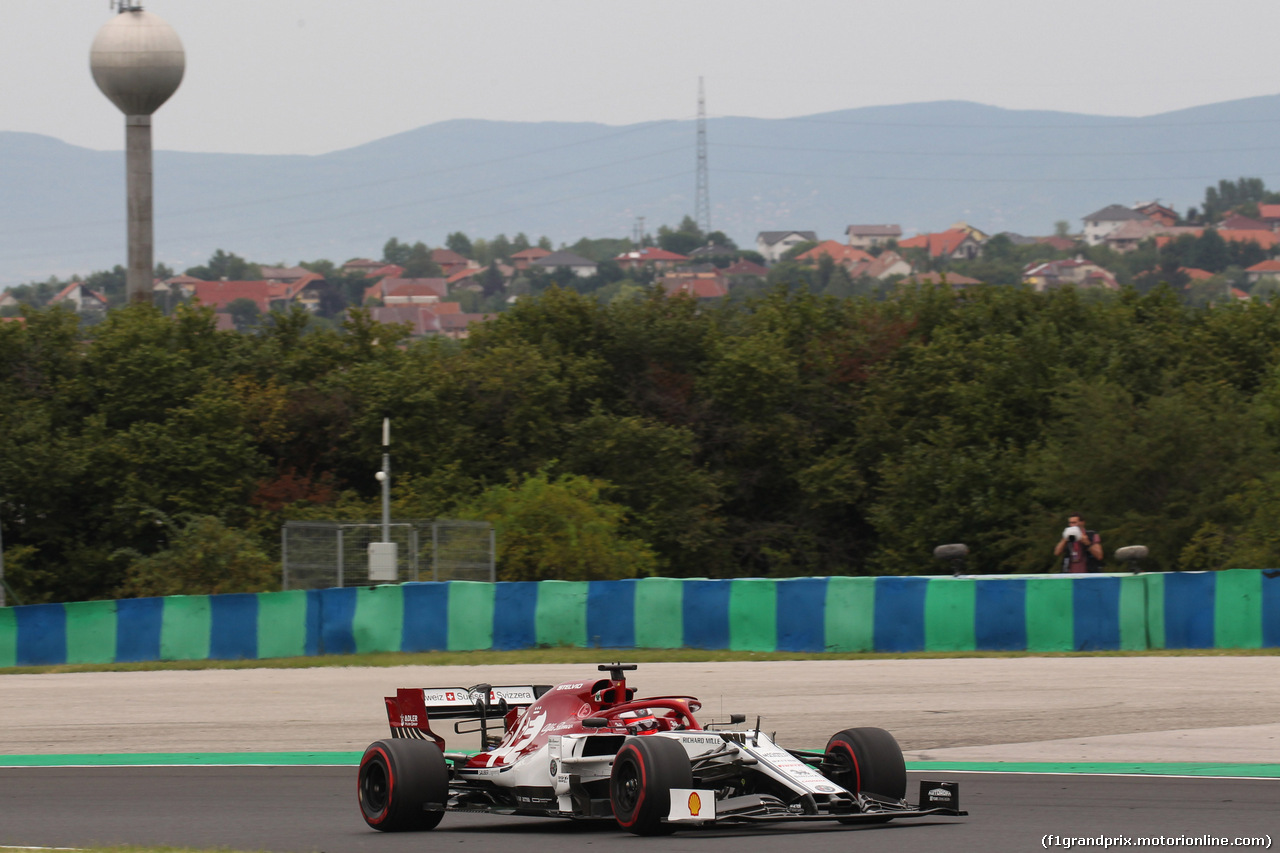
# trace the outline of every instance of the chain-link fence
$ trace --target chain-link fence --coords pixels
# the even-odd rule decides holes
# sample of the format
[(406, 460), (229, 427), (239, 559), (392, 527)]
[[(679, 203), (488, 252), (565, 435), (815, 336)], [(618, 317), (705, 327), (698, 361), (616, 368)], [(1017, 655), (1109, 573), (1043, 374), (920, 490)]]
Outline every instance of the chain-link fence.
[[(397, 582), (467, 580), (492, 582), (496, 579), (494, 531), (488, 522), (436, 519), (392, 522), (389, 526), (389, 539), (397, 545)], [(369, 544), (382, 541), (382, 525), (376, 522), (318, 521), (290, 521), (282, 528), (282, 589), (313, 589), (350, 586), (365, 586), (380, 582), (369, 580)]]

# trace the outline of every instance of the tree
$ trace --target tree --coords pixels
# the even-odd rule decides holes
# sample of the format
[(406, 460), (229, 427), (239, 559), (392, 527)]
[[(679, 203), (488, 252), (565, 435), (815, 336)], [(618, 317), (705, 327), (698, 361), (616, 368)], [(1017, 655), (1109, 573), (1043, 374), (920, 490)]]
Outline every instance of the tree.
[(405, 271), (404, 276), (410, 278), (419, 278), (438, 277), (442, 276), (442, 272), (438, 264), (433, 260), (431, 250), (423, 243), (419, 241), (412, 246), (403, 264)]
[(492, 486), (461, 512), (466, 517), (490, 521), (496, 528), (498, 575), (502, 581), (565, 580), (589, 580), (645, 577), (651, 573), (655, 565), (654, 554), (644, 542), (622, 534), (625, 509), (600, 497), (606, 483), (571, 474), (552, 479), (543, 470), (509, 486)]
[(258, 544), (241, 531), (230, 528), (218, 517), (206, 515), (186, 515), (177, 522), (165, 521), (170, 538), (164, 548), (149, 556), (134, 554), (119, 592), (121, 597), (142, 597), (180, 595), (204, 595), (269, 591), (280, 588), (277, 564), (267, 556)]
[(524, 232), (518, 232), (512, 240), (511, 245), (511, 249), (512, 253), (520, 252), (532, 247), (531, 246), (529, 239)]
[(409, 262), (412, 249), (411, 245), (407, 243), (401, 243), (396, 237), (392, 237), (384, 244), (382, 259), (385, 263), (398, 265), (403, 267)]
[(472, 243), (465, 233), (459, 231), (451, 233), (446, 237), (445, 245), (449, 249), (467, 258), (471, 258), (473, 254), (473, 248)]
[(217, 249), (206, 265), (189, 268), (184, 272), (188, 275), (208, 281), (227, 280), (235, 281), (254, 280), (262, 280), (261, 266), (249, 262), (234, 253), (228, 253), (221, 249)]
[(673, 229), (665, 225), (661, 226), (658, 231), (658, 245), (664, 250), (686, 255), (705, 244), (705, 236), (692, 217), (685, 215), (678, 228)]
[(248, 331), (257, 325), (262, 315), (254, 300), (242, 297), (231, 301), (226, 308), (226, 312), (231, 316), (237, 331), (244, 332)]

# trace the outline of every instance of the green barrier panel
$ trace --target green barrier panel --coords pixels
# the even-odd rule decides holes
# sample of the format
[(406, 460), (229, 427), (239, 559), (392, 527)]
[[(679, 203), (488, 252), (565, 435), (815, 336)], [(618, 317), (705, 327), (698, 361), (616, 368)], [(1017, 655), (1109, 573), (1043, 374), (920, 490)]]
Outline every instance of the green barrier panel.
[(357, 589), (355, 608), (352, 623), (352, 635), (357, 653), (382, 652), (398, 652), (402, 649), (404, 609), (403, 591), (400, 585), (380, 585), (371, 587), (362, 587)]
[(257, 659), (293, 657), (306, 656), (308, 598), (306, 589), (258, 594)]
[(1261, 648), (1263, 644), (1262, 627), (1262, 572), (1236, 569), (1221, 571), (1216, 574), (1214, 621), (1215, 648), (1222, 649), (1251, 648)]
[(17, 631), (16, 616), (12, 608), (0, 608), (0, 668), (16, 667)]
[(1071, 651), (1075, 649), (1073, 594), (1073, 582), (1067, 575), (1051, 578), (1030, 578), (1026, 580), (1026, 626), (1028, 651)]
[(1164, 649), (1166, 645), (1165, 635), (1164, 602), (1165, 592), (1163, 574), (1142, 575), (1146, 585), (1146, 612), (1147, 648), (1152, 649)]
[(110, 663), (115, 661), (117, 646), (117, 603), (113, 600), (68, 603), (64, 605), (66, 614), (66, 629), (67, 663)]
[(563, 646), (586, 647), (587, 643), (586, 610), (588, 593), (588, 581), (542, 581), (538, 586), (535, 610), (535, 640), (538, 646), (555, 647)]
[(211, 607), (208, 595), (187, 596), (166, 596), (163, 601), (160, 641), (161, 660), (200, 660), (209, 659), (211, 628)]
[(976, 583), (973, 579), (931, 578), (926, 588), (925, 605), (925, 650), (930, 651), (971, 651), (976, 648), (975, 615)]
[(680, 648), (684, 646), (683, 631), (683, 580), (670, 578), (644, 578), (636, 582), (635, 589), (635, 647), (640, 648)]
[(729, 608), (729, 646), (731, 650), (772, 652), (777, 650), (777, 601), (776, 582), (769, 579), (735, 579), (730, 583)]
[(448, 583), (447, 637), (448, 651), (486, 650), (493, 647), (495, 585), (490, 583), (463, 581), (452, 581)]
[(1140, 575), (1120, 578), (1119, 610), (1120, 650), (1146, 650), (1147, 644), (1146, 606), (1147, 586), (1145, 581)]
[(831, 577), (828, 582), (825, 612), (825, 645), (827, 650), (835, 652), (854, 651), (874, 651), (875, 599), (875, 577)]

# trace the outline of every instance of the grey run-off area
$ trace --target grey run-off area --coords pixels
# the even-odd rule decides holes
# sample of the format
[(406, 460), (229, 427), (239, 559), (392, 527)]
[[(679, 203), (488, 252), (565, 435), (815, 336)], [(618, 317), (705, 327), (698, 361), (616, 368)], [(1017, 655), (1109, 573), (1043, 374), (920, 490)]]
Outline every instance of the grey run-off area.
[[(792, 747), (821, 747), (833, 732), (852, 726), (882, 726), (897, 736), (909, 760), (1196, 762), (1280, 763), (1280, 656), (1191, 656), (1183, 657), (1088, 657), (670, 663), (642, 664), (629, 680), (641, 695), (690, 694), (701, 697), (703, 721), (744, 713)], [(595, 665), (555, 665), (207, 670), (0, 676), (0, 718), (6, 722), (2, 754), (289, 751), (357, 751), (388, 733), (382, 697), (401, 687), (553, 683), (595, 676)], [(450, 746), (469, 745), (455, 735)]]

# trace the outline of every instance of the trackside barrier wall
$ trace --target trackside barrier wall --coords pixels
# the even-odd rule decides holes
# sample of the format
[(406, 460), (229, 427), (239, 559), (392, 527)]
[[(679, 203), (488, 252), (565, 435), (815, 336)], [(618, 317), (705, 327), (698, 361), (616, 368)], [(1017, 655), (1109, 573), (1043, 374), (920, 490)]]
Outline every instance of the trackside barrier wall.
[(0, 609), (0, 667), (163, 660), (248, 659), (398, 651), (510, 650), (544, 646), (725, 649), (749, 651), (882, 652), (1002, 650), (1057, 651), (1280, 647), (1280, 571), (1231, 570), (1218, 572), (1126, 575), (967, 577), (852, 577), (718, 580), (653, 578), (617, 581), (485, 583), (461, 581), (278, 592), (44, 604)]

